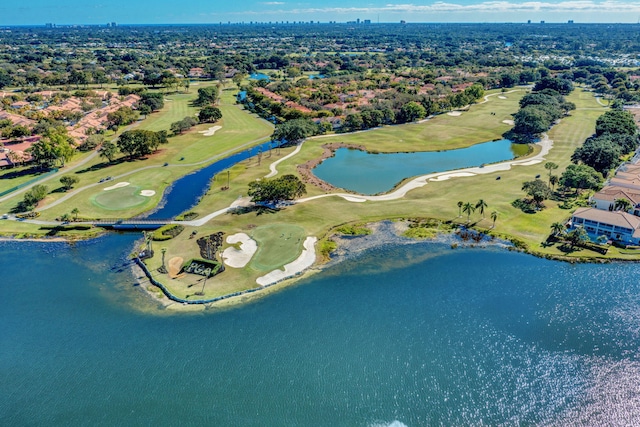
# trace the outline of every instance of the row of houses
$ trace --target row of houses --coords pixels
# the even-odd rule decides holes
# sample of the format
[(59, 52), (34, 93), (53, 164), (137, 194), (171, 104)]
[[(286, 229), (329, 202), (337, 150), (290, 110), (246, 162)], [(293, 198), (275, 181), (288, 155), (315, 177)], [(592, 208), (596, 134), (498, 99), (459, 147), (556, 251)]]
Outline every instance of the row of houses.
[(610, 178), (602, 189), (590, 198), (591, 206), (577, 209), (572, 216), (570, 224), (572, 228), (582, 226), (593, 237), (605, 236), (610, 240), (629, 245), (640, 245), (640, 155), (636, 154), (633, 160), (620, 166), (614, 176)]
[[(135, 108), (140, 99), (138, 95), (133, 94), (123, 97), (112, 96), (108, 91), (94, 91), (103, 101), (103, 107), (86, 113), (82, 109), (82, 100), (75, 97), (70, 97), (58, 105), (52, 105), (42, 110), (44, 114), (49, 115), (56, 111), (68, 111), (82, 113), (83, 115), (78, 121), (67, 126), (67, 132), (75, 141), (77, 145), (81, 144), (92, 134), (106, 129), (108, 125), (108, 114), (116, 111), (122, 107)], [(30, 161), (32, 157), (25, 151), (41, 138), (37, 135), (28, 137), (10, 140), (0, 140), (1, 145), (0, 152), (0, 168), (12, 166)], [(31, 129), (36, 122), (23, 116), (8, 111), (0, 110), (0, 120), (6, 119), (10, 120), (13, 126), (21, 125)]]

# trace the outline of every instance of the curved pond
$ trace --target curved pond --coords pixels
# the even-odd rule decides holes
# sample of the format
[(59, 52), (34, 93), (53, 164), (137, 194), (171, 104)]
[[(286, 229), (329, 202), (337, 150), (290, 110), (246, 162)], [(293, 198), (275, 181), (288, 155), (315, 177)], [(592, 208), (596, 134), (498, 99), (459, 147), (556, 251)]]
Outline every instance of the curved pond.
[(473, 145), (469, 148), (434, 152), (394, 153), (373, 154), (364, 151), (345, 148), (338, 149), (333, 157), (326, 159), (313, 170), (316, 176), (336, 187), (367, 195), (388, 192), (404, 179), (416, 176), (489, 164), (508, 160), (527, 154), (529, 146), (521, 144), (514, 144), (508, 140), (505, 139)]

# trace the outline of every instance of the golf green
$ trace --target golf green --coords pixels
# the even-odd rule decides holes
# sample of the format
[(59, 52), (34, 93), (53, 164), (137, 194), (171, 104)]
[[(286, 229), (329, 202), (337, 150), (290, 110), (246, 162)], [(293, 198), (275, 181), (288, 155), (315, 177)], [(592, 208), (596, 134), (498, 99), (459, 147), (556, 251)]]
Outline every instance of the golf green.
[(127, 209), (141, 205), (149, 201), (149, 197), (147, 197), (140, 195), (141, 188), (136, 186), (128, 185), (129, 186), (108, 190), (104, 190), (92, 198), (92, 202), (99, 207), (108, 210), (122, 210)]
[(251, 237), (258, 243), (258, 249), (251, 262), (250, 266), (256, 270), (261, 271), (269, 271), (282, 266), (298, 258), (303, 248), (303, 244), (306, 237), (306, 233), (304, 229), (296, 225), (286, 224), (273, 224), (259, 227), (258, 227), (251, 233)]

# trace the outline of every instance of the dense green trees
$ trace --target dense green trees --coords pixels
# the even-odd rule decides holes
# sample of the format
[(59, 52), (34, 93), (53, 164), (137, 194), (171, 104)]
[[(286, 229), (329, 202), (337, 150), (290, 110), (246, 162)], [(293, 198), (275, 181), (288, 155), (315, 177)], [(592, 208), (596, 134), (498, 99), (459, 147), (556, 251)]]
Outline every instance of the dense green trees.
[(318, 131), (318, 126), (309, 119), (301, 118), (299, 119), (289, 120), (283, 123), (277, 125), (271, 137), (273, 140), (280, 141), (285, 140), (290, 143), (297, 143), (310, 136), (315, 135)]
[(621, 156), (632, 152), (636, 150), (638, 146), (638, 141), (637, 128), (632, 115), (626, 111), (618, 110), (610, 110), (599, 117), (596, 122), (596, 134), (586, 140), (584, 144), (576, 149), (572, 156), (572, 160), (575, 164), (580, 162), (593, 168), (606, 176), (609, 171), (618, 165), (621, 161)]
[(541, 91), (545, 89), (551, 89), (563, 95), (567, 95), (573, 91), (573, 85), (571, 81), (567, 79), (547, 76), (542, 78), (534, 87), (534, 92)]
[(566, 169), (561, 176), (560, 181), (561, 185), (578, 190), (585, 189), (599, 189), (604, 179), (601, 173), (590, 166), (583, 164), (575, 165), (577, 164), (571, 164)]
[(267, 204), (275, 204), (282, 201), (292, 200), (306, 194), (306, 186), (294, 175), (285, 175), (279, 178), (269, 179), (264, 179), (249, 183), (249, 187), (248, 194), (253, 202)]
[(167, 136), (166, 131), (155, 132), (153, 131), (135, 129), (137, 130), (126, 131), (121, 134), (118, 140), (117, 146), (119, 151), (132, 158), (137, 158), (151, 154), (156, 151), (159, 145), (167, 142)]
[(199, 111), (198, 116), (200, 123), (214, 123), (222, 118), (222, 113), (220, 109), (216, 107), (212, 106), (205, 106)]
[(113, 162), (118, 152), (118, 145), (111, 141), (104, 141), (99, 151), (100, 157), (106, 158), (109, 162)]
[(49, 168), (53, 167), (57, 165), (62, 166), (71, 159), (75, 151), (72, 145), (72, 141), (69, 136), (63, 133), (51, 132), (32, 145), (27, 151), (32, 157), (35, 162), (42, 167)]
[(140, 99), (138, 103), (139, 110), (141, 106), (145, 106), (149, 107), (150, 111), (154, 112), (159, 110), (164, 107), (164, 95), (160, 93), (145, 92), (140, 95)]
[(219, 88), (216, 86), (210, 86), (212, 87), (198, 88), (198, 97), (194, 100), (193, 104), (196, 106), (204, 106), (208, 105), (215, 104), (218, 98), (219, 92)]
[(596, 122), (596, 135), (599, 136), (606, 133), (613, 134), (617, 134), (636, 135), (638, 130), (633, 117), (628, 111), (614, 109), (608, 111), (599, 117)]
[(26, 211), (33, 210), (37, 203), (44, 199), (48, 193), (48, 188), (47, 186), (40, 184), (35, 185), (25, 193), (22, 202), (20, 203), (19, 210)]
[(504, 134), (504, 136), (517, 142), (529, 143), (532, 142), (551, 127), (555, 121), (561, 118), (571, 110), (575, 108), (574, 104), (566, 102), (563, 96), (555, 90), (546, 88), (538, 92), (528, 94), (523, 97), (520, 102), (520, 110), (514, 116), (514, 127), (509, 131)]
[(181, 134), (186, 131), (190, 129), (198, 123), (196, 119), (192, 117), (186, 117), (179, 121), (175, 122), (170, 125), (170, 129), (173, 133), (175, 135)]
[(544, 200), (548, 199), (551, 195), (551, 191), (547, 184), (539, 179), (524, 182), (522, 186), (522, 190), (526, 192), (532, 199), (536, 204), (537, 207), (541, 207)]
[(122, 106), (117, 110), (107, 115), (108, 123), (110, 127), (115, 128), (133, 123), (137, 117), (137, 113), (131, 108), (126, 106)]

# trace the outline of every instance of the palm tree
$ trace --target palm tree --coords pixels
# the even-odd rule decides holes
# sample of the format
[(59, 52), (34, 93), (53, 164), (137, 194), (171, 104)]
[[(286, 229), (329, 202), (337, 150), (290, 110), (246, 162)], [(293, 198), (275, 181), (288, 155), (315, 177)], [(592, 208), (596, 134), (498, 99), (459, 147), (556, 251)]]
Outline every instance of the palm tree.
[(458, 217), (462, 216), (461, 215), (461, 210), (463, 206), (463, 201), (459, 201), (458, 200), (457, 205), (459, 209), (459, 213)]
[(624, 198), (620, 198), (615, 200), (614, 205), (614, 210), (620, 211), (624, 211), (626, 212), (630, 210), (632, 206), (632, 204), (628, 199)]
[(495, 226), (495, 224), (499, 214), (497, 211), (492, 211), (490, 216), (493, 222), (492, 227), (493, 229)]
[(585, 242), (589, 240), (589, 236), (586, 230), (581, 226), (577, 226), (576, 228), (567, 234), (572, 247), (577, 245), (580, 243)]
[(79, 212), (79, 210), (77, 207), (72, 209), (71, 214), (73, 214), (75, 218), (76, 222), (77, 221)]
[(476, 209), (474, 205), (468, 202), (464, 204), (462, 208), (462, 212), (466, 213), (468, 216), (467, 222), (470, 222), (470, 216)]
[(555, 185), (559, 182), (559, 179), (557, 175), (551, 175), (549, 178), (549, 183), (552, 189), (556, 186)]
[(565, 232), (565, 225), (561, 222), (554, 222), (551, 226), (552, 231), (554, 236), (556, 236), (557, 237)]
[(552, 162), (546, 162), (544, 166), (549, 172), (549, 183), (550, 185), (551, 174), (552, 170), (558, 169), (559, 166), (556, 163)]
[(487, 204), (483, 199), (481, 199), (476, 203), (475, 208), (478, 209), (479, 209), (483, 219), (484, 219), (484, 209), (489, 206)]

